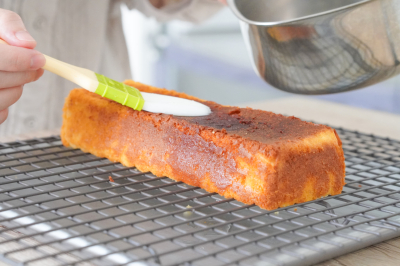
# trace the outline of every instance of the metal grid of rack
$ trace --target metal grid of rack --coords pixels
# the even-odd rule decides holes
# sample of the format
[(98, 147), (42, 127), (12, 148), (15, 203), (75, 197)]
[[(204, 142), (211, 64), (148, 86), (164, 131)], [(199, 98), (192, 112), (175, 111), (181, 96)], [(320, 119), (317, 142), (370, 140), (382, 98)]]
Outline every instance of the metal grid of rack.
[(309, 265), (400, 235), (400, 142), (341, 129), (337, 130), (343, 142), (346, 159), (346, 185), (342, 194), (271, 211), (263, 210), (253, 205), (247, 205), (164, 177), (160, 178), (80, 151), (64, 147), (58, 137), (0, 144), (0, 259), (13, 265), (226, 265)]

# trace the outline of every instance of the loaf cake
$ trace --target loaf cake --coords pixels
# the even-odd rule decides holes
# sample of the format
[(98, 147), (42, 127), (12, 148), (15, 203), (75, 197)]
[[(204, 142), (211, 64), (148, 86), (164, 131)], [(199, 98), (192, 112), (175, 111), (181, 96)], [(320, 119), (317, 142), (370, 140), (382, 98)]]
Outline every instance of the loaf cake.
[(335, 130), (327, 126), (306, 122), (294, 117), (288, 117), (270, 112), (245, 108), (230, 107), (192, 97), (185, 94), (149, 86), (131, 81), (126, 81), (127, 84), (135, 87), (142, 91), (175, 96), (202, 102), (211, 108), (212, 114), (200, 117), (181, 117), (134, 110), (82, 89), (72, 90), (65, 102), (61, 135), (62, 141), (65, 146), (73, 147), (130, 167), (134, 166), (142, 171), (149, 171), (159, 177), (166, 176), (172, 179), (203, 188), (209, 192), (215, 192), (227, 198), (232, 198), (247, 204), (255, 204), (262, 208), (270, 210), (341, 193), (344, 184), (345, 168), (342, 144)]

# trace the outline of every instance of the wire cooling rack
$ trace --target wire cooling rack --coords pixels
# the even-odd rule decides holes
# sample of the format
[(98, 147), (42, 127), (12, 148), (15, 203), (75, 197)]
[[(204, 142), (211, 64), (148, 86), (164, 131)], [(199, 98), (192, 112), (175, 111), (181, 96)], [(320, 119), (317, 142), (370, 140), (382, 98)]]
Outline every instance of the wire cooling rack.
[(0, 144), (0, 259), (13, 265), (205, 265), (254, 265), (258, 266), (277, 265), (307, 265), (329, 259), (400, 235), (400, 142), (341, 129), (337, 130), (343, 142), (346, 158), (346, 185), (342, 194), (272, 211), (263, 210), (253, 205), (248, 205), (166, 178), (157, 178), (149, 173), (143, 173), (75, 149), (65, 148), (58, 137)]

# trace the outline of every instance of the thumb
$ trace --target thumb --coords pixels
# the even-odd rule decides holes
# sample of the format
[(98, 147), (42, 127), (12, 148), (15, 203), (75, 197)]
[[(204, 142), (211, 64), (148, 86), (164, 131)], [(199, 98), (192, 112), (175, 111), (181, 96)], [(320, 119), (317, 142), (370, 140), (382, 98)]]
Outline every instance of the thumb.
[(36, 45), (36, 42), (26, 29), (22, 20), (19, 15), (11, 11), (3, 9), (0, 9), (0, 38), (4, 40), (9, 44), (15, 46), (33, 49)]

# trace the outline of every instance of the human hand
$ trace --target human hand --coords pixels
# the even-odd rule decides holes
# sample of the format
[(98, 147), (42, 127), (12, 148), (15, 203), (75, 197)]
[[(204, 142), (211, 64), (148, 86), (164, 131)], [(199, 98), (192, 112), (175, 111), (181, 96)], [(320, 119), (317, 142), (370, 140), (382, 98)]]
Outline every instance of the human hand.
[(10, 45), (0, 44), (0, 124), (4, 122), (8, 115), (8, 107), (15, 103), (21, 96), (24, 84), (35, 81), (41, 77), (44, 71), (41, 67), (45, 65), (45, 57), (39, 52), (32, 49), (36, 47), (36, 42), (27, 31), (19, 15), (8, 10), (0, 9), (0, 38)]

